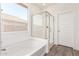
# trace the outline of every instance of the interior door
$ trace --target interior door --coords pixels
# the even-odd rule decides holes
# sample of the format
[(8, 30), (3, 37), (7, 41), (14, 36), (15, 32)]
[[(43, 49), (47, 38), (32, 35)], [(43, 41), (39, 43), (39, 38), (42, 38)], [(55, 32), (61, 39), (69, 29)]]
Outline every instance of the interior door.
[(59, 36), (58, 34), (59, 38), (58, 36), (59, 41), (58, 39), (58, 44), (70, 47), (73, 47), (74, 43), (74, 12), (67, 12), (59, 14), (58, 20), (59, 22), (58, 26), (59, 24), (59, 31), (58, 29)]

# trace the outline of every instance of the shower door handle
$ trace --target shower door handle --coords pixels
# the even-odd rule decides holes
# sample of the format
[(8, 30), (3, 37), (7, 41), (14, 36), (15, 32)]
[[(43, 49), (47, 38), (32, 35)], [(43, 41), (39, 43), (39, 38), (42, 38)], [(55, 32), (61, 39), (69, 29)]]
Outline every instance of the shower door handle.
[(60, 32), (60, 30), (57, 31)]
[(49, 28), (47, 25), (46, 28)]
[(1, 54), (3, 56), (7, 56), (7, 52), (5, 48), (2, 48), (1, 51), (2, 51)]
[(4, 48), (2, 49), (0, 50), (2, 51), (6, 51), (6, 49)]

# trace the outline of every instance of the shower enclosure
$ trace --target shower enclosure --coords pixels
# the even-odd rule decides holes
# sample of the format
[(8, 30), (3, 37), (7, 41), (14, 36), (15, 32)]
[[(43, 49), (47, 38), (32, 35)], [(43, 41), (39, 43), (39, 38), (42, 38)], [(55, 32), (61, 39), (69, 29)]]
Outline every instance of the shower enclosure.
[(36, 37), (41, 38), (48, 40), (49, 48), (50, 49), (54, 43), (54, 16), (52, 16), (49, 12), (45, 11), (46, 12), (39, 13), (32, 16), (32, 27), (31, 25), (32, 28), (31, 33), (32, 37)]

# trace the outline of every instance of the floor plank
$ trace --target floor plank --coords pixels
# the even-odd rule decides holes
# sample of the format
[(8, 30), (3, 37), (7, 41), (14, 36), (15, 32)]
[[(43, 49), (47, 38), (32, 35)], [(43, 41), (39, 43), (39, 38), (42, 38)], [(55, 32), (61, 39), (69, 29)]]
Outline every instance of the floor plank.
[(75, 50), (73, 50), (73, 48), (61, 45), (54, 45), (50, 50), (50, 52), (45, 56), (79, 56), (79, 51)]

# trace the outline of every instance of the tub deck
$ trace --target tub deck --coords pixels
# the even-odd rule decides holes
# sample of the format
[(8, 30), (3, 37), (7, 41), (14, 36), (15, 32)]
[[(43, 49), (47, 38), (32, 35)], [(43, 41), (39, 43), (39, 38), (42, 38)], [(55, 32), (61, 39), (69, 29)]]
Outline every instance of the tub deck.
[(35, 55), (33, 54), (37, 52), (39, 54), (37, 51), (43, 47), (44, 47), (45, 45), (46, 49), (44, 50), (46, 54), (47, 44), (47, 41), (46, 40), (38, 39), (28, 39), (30, 40), (25, 40), (21, 42), (19, 42), (15, 44), (9, 46), (5, 46), (6, 50), (5, 52), (2, 52), (2, 55), (13, 56), (25, 56), (23, 55), (28, 56)]

